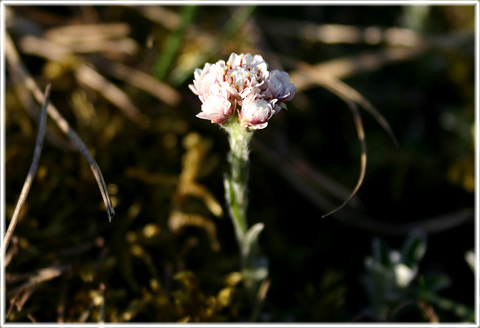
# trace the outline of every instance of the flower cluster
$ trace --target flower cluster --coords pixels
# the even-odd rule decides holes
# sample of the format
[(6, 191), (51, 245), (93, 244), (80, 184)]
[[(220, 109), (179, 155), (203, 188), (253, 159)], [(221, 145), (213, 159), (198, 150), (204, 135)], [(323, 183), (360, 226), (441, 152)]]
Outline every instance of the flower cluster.
[(285, 102), (293, 98), (296, 87), (290, 82), (288, 73), (277, 70), (267, 71), (267, 64), (260, 55), (242, 54), (238, 55), (233, 52), (226, 63), (222, 60), (214, 64), (206, 63), (203, 69), (195, 69), (193, 85), (189, 85), (190, 89), (199, 97), (202, 103), (201, 111), (197, 117), (221, 124), (228, 123), (238, 112), (238, 118), (241, 125), (252, 130), (265, 128), (269, 119), (282, 108), (286, 108)]

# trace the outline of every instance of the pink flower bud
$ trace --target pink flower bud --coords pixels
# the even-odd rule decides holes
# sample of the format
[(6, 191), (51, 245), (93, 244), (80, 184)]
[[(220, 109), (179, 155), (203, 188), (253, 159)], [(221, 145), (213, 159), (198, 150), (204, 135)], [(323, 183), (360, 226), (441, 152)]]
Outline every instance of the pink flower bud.
[(284, 106), (284, 102), (291, 100), (294, 96), (296, 88), (290, 81), (288, 73), (276, 70), (269, 72), (267, 64), (260, 55), (240, 54), (232, 53), (226, 63), (222, 59), (214, 64), (205, 64), (204, 69), (195, 69), (193, 85), (189, 85), (190, 89), (199, 97), (202, 103), (201, 112), (196, 116), (216, 123), (225, 124), (237, 113), (237, 106), (241, 106), (239, 113), (239, 121), (245, 127), (251, 129), (262, 129), (268, 125), (267, 121)]
[(276, 100), (268, 101), (261, 99), (254, 99), (254, 95), (251, 95), (250, 97), (244, 100), (243, 104), (239, 113), (240, 124), (247, 128), (254, 129), (263, 129), (268, 125), (267, 121), (272, 117), (275, 112), (274, 109)]
[(272, 70), (269, 75), (267, 93), (269, 93), (280, 102), (288, 101), (292, 99), (294, 95), (296, 88), (294, 84), (290, 83), (289, 76), (287, 72), (276, 70)]
[(220, 96), (210, 95), (202, 105), (201, 110), (203, 111), (197, 115), (198, 118), (210, 120), (215, 123), (219, 123), (221, 124), (228, 120), (233, 110), (231, 102), (225, 98)]

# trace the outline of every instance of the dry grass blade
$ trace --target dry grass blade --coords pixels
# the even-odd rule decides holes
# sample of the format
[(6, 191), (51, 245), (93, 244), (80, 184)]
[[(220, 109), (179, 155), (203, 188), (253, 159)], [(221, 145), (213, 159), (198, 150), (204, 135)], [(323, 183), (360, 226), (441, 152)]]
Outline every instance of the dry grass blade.
[(95, 304), (93, 300), (88, 307), (88, 308), (84, 310), (78, 319), (78, 322), (82, 323), (86, 322), (86, 321), (90, 315), (92, 311), (95, 306)]
[(271, 284), (271, 281), (272, 280), (268, 279), (263, 281), (258, 289), (258, 291), (254, 309), (249, 321), (252, 322), (256, 322), (262, 306), (265, 300), (266, 296)]
[(352, 192), (348, 198), (341, 205), (335, 209), (322, 216), (324, 218), (338, 211), (344, 207), (355, 195), (358, 191), (360, 187), (363, 182), (366, 170), (367, 160), (367, 152), (364, 132), (363, 125), (357, 106), (351, 99), (340, 93), (332, 86), (331, 91), (344, 100), (347, 104), (352, 113), (359, 141), (361, 145), (361, 156), (360, 161), (361, 163), (360, 174), (356, 184)]
[(100, 323), (104, 323), (105, 321), (105, 290), (106, 288), (104, 283), (101, 283), (99, 289), (99, 293), (101, 298), (99, 308), (100, 306), (99, 313), (99, 321)]
[(127, 177), (136, 179), (146, 184), (151, 185), (158, 185), (173, 186), (177, 185), (179, 180), (178, 176), (174, 175), (169, 175), (158, 173), (152, 173), (136, 168), (131, 167), (124, 170)]
[(338, 91), (338, 95), (344, 95), (358, 104), (373, 116), (382, 127), (389, 135), (397, 148), (399, 145), (398, 141), (389, 124), (383, 115), (366, 99), (361, 94), (351, 87), (345, 83), (338, 79), (332, 77), (328, 78), (325, 78), (327, 84), (325, 85), (327, 88), (331, 87), (330, 91), (334, 92), (334, 90)]
[(24, 291), (18, 291), (14, 296), (10, 298), (10, 305), (7, 311), (6, 316), (8, 318), (15, 308), (16, 312), (21, 312), (23, 308), (23, 307), (26, 302), (34, 292), (36, 290), (37, 286), (33, 286), (32, 288), (27, 289)]
[[(120, 109), (131, 121), (140, 126), (144, 126), (147, 121), (140, 111), (125, 92), (100, 74), (93, 68), (82, 63), (78, 65), (75, 70), (75, 76), (79, 82), (84, 84), (102, 94), (104, 98)], [(134, 70), (120, 64), (114, 64), (109, 61), (103, 60), (99, 61), (99, 65), (116, 77), (124, 81), (149, 92), (164, 102), (175, 105), (180, 101), (178, 92), (161, 83), (157, 82), (152, 78), (147, 77), (144, 73)], [(63, 46), (47, 40), (31, 36), (26, 36), (21, 39), (20, 45), (22, 50), (26, 53), (46, 58), (48, 60), (61, 62), (70, 60), (80, 61), (71, 50)]]
[(419, 45), (415, 47), (390, 47), (374, 52), (365, 53), (337, 58), (314, 65), (305, 65), (300, 69), (290, 73), (291, 82), (295, 84), (298, 90), (305, 90), (315, 85), (317, 80), (312, 76), (325, 76), (323, 75), (333, 76), (339, 79), (345, 79), (353, 76), (361, 72), (365, 72), (376, 71), (389, 64), (402, 61), (410, 60), (424, 53), (429, 48), (424, 45)]
[(9, 251), (5, 249), (4, 260), (4, 267), (8, 267), (9, 264), (15, 255), (18, 253), (19, 249), (19, 241), (17, 237), (15, 236), (13, 236), (11, 242), (12, 242), (12, 246)]
[(116, 55), (116, 56), (125, 54), (130, 55), (134, 55), (138, 50), (138, 44), (133, 40), (127, 37), (130, 31), (130, 26), (125, 23), (104, 23), (100, 24), (91, 24), (71, 25), (49, 29), (45, 34), (45, 38), (56, 44), (61, 45), (76, 53), (83, 53), (102, 52), (106, 54)]
[(320, 42), (328, 44), (335, 44), (339, 43), (348, 44), (366, 43), (364, 44), (374, 45), (383, 43), (388, 45), (403, 46), (416, 46), (422, 41), (421, 37), (413, 30), (405, 28), (395, 27), (391, 27), (384, 29), (373, 26), (362, 28), (356, 26), (340, 24), (321, 24), (321, 25), (292, 20), (275, 20), (267, 19), (264, 26), (267, 32), (272, 34), (290, 37), (301, 38), (313, 42)]
[[(337, 214), (333, 217), (340, 222), (359, 229), (379, 234), (398, 236), (408, 235), (411, 231), (418, 228), (423, 230), (430, 234), (441, 233), (449, 230), (471, 221), (474, 219), (474, 210), (471, 208), (467, 208), (454, 212), (439, 216), (428, 218), (419, 218), (407, 223), (397, 223), (381, 221), (367, 216), (361, 213), (347, 208)], [(265, 157), (265, 162), (269, 165), (288, 181), (296, 190), (302, 194), (316, 207), (320, 210), (333, 206), (332, 202), (305, 182), (305, 177), (302, 171), (288, 158), (273, 150), (268, 146), (257, 140), (254, 146), (260, 150), (258, 153)], [(274, 165), (280, 161), (283, 165)]]
[[(39, 125), (40, 118), (38, 115), (38, 108), (31, 94), (27, 89), (21, 79), (15, 73), (10, 76), (12, 82), (13, 88), (15, 92), (18, 99), (32, 119)], [(45, 134), (45, 139), (52, 145), (60, 149), (65, 150), (73, 150), (72, 144), (60, 137), (52, 131), (46, 129)]]
[[(324, 87), (346, 102), (349, 108), (352, 112), (355, 125), (362, 150), (361, 159), (361, 171), (356, 186), (348, 198), (341, 206), (321, 217), (325, 217), (335, 213), (346, 205), (358, 191), (363, 181), (365, 175), (367, 159), (365, 138), (363, 126), (358, 110), (357, 104), (361, 106), (370, 113), (385, 130), (389, 134), (396, 146), (398, 146), (397, 140), (390, 126), (387, 121), (383, 116), (372, 104), (356, 91), (338, 79), (327, 74), (321, 74), (308, 66), (309, 65), (303, 65), (304, 68), (297, 73), (320, 86)], [(297, 79), (300, 79), (297, 74)]]
[[(253, 141), (254, 147), (259, 149), (263, 159), (268, 166), (274, 163), (283, 163), (279, 166), (273, 164), (272, 167), (278, 170), (285, 177), (292, 177), (292, 180), (296, 180), (296, 184), (299, 188), (303, 186), (302, 191), (305, 194), (311, 194), (313, 199), (322, 204), (321, 206), (326, 208), (333, 207), (333, 204), (322, 197), (322, 200), (318, 199), (319, 195), (316, 191), (318, 189), (323, 189), (336, 199), (344, 199), (348, 198), (351, 192), (350, 190), (327, 176), (314, 167), (306, 160), (302, 156), (300, 151), (296, 149), (291, 145), (288, 145), (288, 153), (279, 150), (268, 146), (257, 139)], [(350, 200), (350, 205), (359, 208), (363, 206), (360, 201), (354, 198)]]
[[(308, 75), (318, 84), (329, 90), (340, 98), (345, 101), (352, 113), (357, 133), (361, 146), (361, 155), (360, 162), (361, 166), (360, 170), (360, 174), (356, 184), (351, 194), (340, 206), (321, 217), (324, 218), (336, 212), (344, 207), (355, 195), (358, 191), (364, 179), (367, 162), (367, 154), (364, 130), (362, 121), (358, 110), (357, 103), (361, 100), (360, 105), (365, 105), (366, 100), (357, 93), (353, 93), (354, 90), (334, 77), (330, 77), (309, 72)], [(391, 136), (396, 144), (398, 144), (388, 123), (382, 115), (370, 104), (370, 112)]]
[(87, 24), (63, 26), (49, 29), (44, 36), (60, 44), (67, 45), (78, 43), (86, 43), (98, 40), (104, 41), (109, 39), (126, 37), (130, 32), (130, 26), (125, 23), (104, 23), (100, 24)]
[[(344, 100), (347, 98), (353, 101), (359, 105), (372, 115), (392, 139), (395, 145), (398, 146), (398, 142), (393, 131), (384, 116), (366, 99), (359, 93), (357, 91), (340, 80), (337, 75), (333, 75), (327, 70), (323, 70), (321, 64), (316, 66), (311, 66), (302, 62), (300, 70), (294, 72), (291, 76), (291, 81), (296, 85), (299, 90), (307, 89), (312, 84), (324, 87), (331, 91)], [(297, 86), (297, 81), (301, 85)]]
[(47, 109), (49, 101), (51, 85), (48, 85), (45, 92), (44, 99), (44, 103), (42, 108), (35, 148), (33, 157), (32, 162), (30, 166), (28, 174), (24, 184), (18, 201), (13, 215), (8, 228), (5, 235), (4, 244), (4, 250), (3, 255), (6, 252), (12, 237), (18, 221), (21, 212), (23, 208), (28, 194), (37, 170), (40, 157), (43, 146), (44, 139), (45, 133), (45, 129), (47, 114)]
[(64, 272), (71, 269), (71, 265), (65, 265), (61, 266), (55, 266), (40, 270), (38, 270), (35, 274), (30, 277), (28, 281), (18, 287), (13, 289), (7, 293), (7, 297), (10, 297), (22, 291), (33, 287), (45, 281), (47, 281), (57, 277)]
[[(31, 296), (34, 293), (38, 286), (34, 286), (32, 287), (27, 289), (23, 291), (19, 291), (12, 299), (12, 304), (11, 302), (12, 307), (8, 310), (10, 315), (11, 311), (12, 310), (14, 305), (17, 312), (21, 312), (25, 304)], [(8, 314), (7, 317), (9, 316)]]
[(146, 121), (147, 122), (146, 118), (142, 115), (138, 108), (134, 105), (129, 96), (118, 87), (113, 84), (89, 66), (82, 65), (75, 70), (75, 75), (78, 80), (84, 84), (99, 92), (108, 100), (122, 110), (125, 115), (133, 122), (142, 127)]
[(28, 312), (27, 316), (33, 323), (37, 323), (38, 322), (34, 316), (29, 313)]
[[(277, 152), (272, 150), (270, 147), (256, 139), (255, 143), (255, 147), (259, 150), (259, 154), (265, 158), (264, 162), (280, 174), (295, 188), (314, 204), (314, 205), (323, 210), (334, 206), (329, 200), (316, 190), (309, 184), (305, 183), (306, 177), (298, 167), (292, 163), (288, 157), (284, 156)], [(275, 163), (282, 163), (282, 165), (275, 165)]]
[(157, 80), (150, 75), (143, 72), (113, 61), (102, 60), (98, 57), (98, 65), (96, 60), (94, 60), (95, 65), (114, 77), (132, 85), (147, 92), (169, 105), (176, 106), (180, 103), (181, 99), (180, 93), (169, 85)]
[(21, 38), (19, 44), (20, 48), (23, 53), (42, 57), (49, 60), (56, 61), (62, 61), (66, 58), (75, 56), (73, 52), (64, 46), (54, 43), (45, 39), (34, 36), (28, 35)]
[(65, 321), (65, 314), (67, 295), (67, 281), (65, 278), (60, 288), (59, 295), (59, 301), (56, 308), (57, 312), (57, 322), (60, 323), (64, 323)]
[[(110, 223), (115, 214), (113, 204), (108, 194), (107, 188), (98, 165), (89, 152), (87, 148), (80, 138), (54, 106), (49, 103), (47, 110), (48, 115), (53, 119), (62, 132), (68, 136), (77, 149), (85, 158), (89, 163), (92, 171), (96, 179), (102, 195), (106, 208)], [(25, 85), (32, 93), (34, 97), (39, 103), (43, 103), (45, 100), (43, 95), (38, 86), (24, 66), (15, 48), (12, 40), (8, 32), (5, 32), (5, 56), (8, 62), (11, 74), (16, 74), (23, 81)]]
[(167, 29), (172, 31), (177, 29), (181, 23), (181, 19), (179, 15), (175, 12), (169, 9), (159, 6), (135, 6), (134, 8), (142, 15), (147, 18), (153, 22), (162, 26)]

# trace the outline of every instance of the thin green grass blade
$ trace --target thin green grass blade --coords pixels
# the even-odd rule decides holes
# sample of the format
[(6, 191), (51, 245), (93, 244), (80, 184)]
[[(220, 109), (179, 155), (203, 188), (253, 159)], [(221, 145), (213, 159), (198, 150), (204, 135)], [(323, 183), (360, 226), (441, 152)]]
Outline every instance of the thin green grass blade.
[(153, 68), (153, 74), (156, 78), (160, 80), (164, 80), (167, 74), (170, 70), (174, 62), (178, 55), (179, 50), (181, 46), (186, 29), (193, 19), (197, 6), (190, 5), (182, 7), (180, 17), (181, 15), (181, 24), (177, 30), (169, 34), (164, 44), (163, 51), (159, 55), (157, 59)]
[(242, 6), (236, 11), (232, 18), (222, 29), (224, 32), (219, 39), (215, 46), (205, 53), (198, 55), (197, 60), (193, 62), (191, 66), (185, 67), (178, 67), (173, 69), (170, 75), (170, 81), (173, 86), (177, 86), (183, 83), (191, 75), (195, 68), (199, 68), (212, 57), (217, 57), (224, 41), (232, 38), (250, 17), (256, 8), (256, 6)]

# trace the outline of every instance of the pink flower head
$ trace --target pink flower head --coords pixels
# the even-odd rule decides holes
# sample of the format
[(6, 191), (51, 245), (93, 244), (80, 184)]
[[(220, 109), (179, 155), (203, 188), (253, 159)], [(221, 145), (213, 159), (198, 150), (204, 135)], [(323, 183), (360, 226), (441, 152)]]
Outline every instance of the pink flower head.
[(189, 85), (190, 89), (199, 97), (202, 103), (202, 111), (197, 117), (210, 120), (215, 123), (224, 124), (228, 122), (238, 113), (240, 123), (248, 129), (263, 129), (268, 125), (267, 121), (284, 106), (284, 102), (292, 99), (296, 88), (289, 80), (288, 73), (276, 70), (269, 72), (267, 64), (260, 55), (242, 54), (238, 55), (233, 52), (226, 63), (222, 59), (214, 64), (205, 64), (204, 69), (195, 69), (193, 85)]

